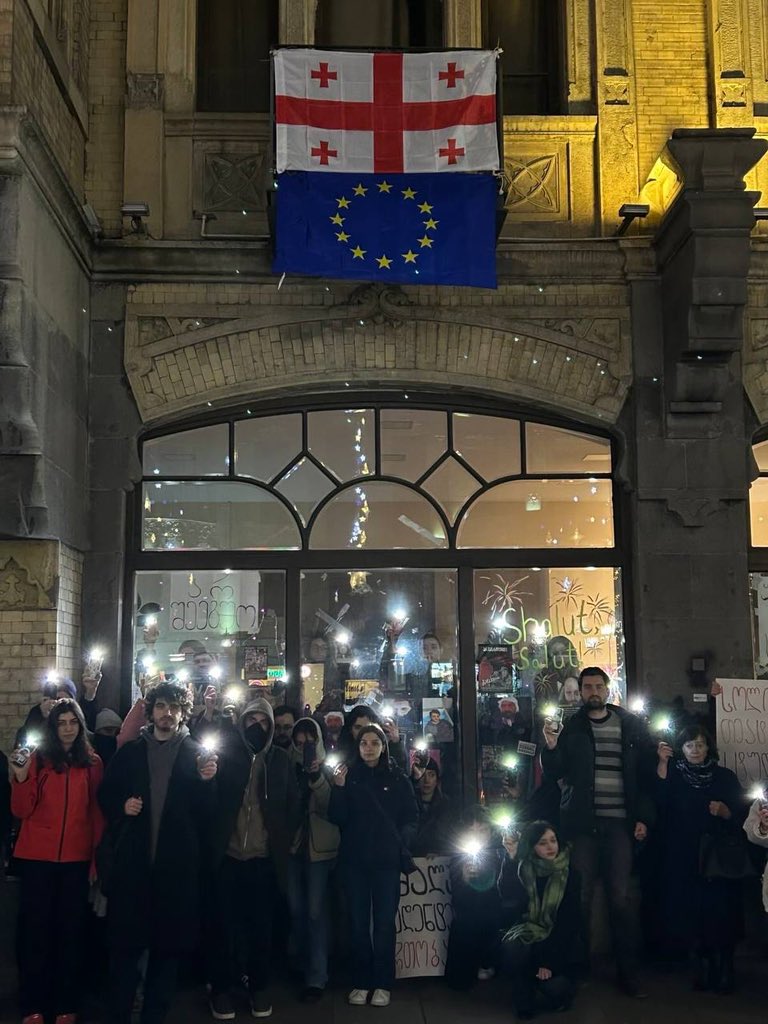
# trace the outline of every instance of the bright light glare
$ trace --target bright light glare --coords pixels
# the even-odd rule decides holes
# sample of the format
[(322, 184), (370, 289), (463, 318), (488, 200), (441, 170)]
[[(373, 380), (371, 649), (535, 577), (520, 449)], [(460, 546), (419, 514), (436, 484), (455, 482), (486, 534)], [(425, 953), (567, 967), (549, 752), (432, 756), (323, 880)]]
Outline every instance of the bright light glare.
[(634, 697), (630, 703), (630, 710), (636, 714), (643, 714), (646, 709), (645, 699), (641, 697)]
[(507, 832), (512, 827), (513, 819), (511, 815), (507, 814), (502, 814), (495, 818), (495, 822), (502, 832)]
[(205, 742), (202, 744), (204, 752), (207, 754), (213, 754), (219, 749), (220, 741), (219, 736), (213, 735), (206, 738)]
[(661, 715), (654, 721), (654, 729), (659, 732), (668, 732), (671, 728), (671, 720), (669, 716)]
[(150, 628), (156, 626), (157, 622), (156, 616), (148, 616), (145, 620), (145, 628)]
[(326, 765), (332, 769), (337, 768), (341, 764), (342, 760), (340, 755), (336, 753), (329, 753), (326, 758)]
[(404, 645), (398, 645), (396, 648), (396, 655), (401, 658), (407, 656), (407, 647)]
[(420, 738), (415, 741), (414, 745), (415, 749), (422, 752), (428, 750), (428, 741), (424, 738)]
[(339, 644), (345, 646), (349, 644), (351, 640), (351, 634), (345, 630), (341, 630), (336, 634), (336, 638)]
[(382, 706), (381, 711), (382, 716), (386, 718), (391, 718), (394, 714), (394, 707), (391, 703), (387, 703)]
[(189, 671), (185, 669), (181, 669), (177, 674), (177, 679), (181, 682), (186, 683), (189, 679)]
[(217, 665), (212, 667), (209, 673), (210, 677), (214, 679), (220, 679), (222, 675), (222, 668)]
[(94, 662), (103, 660), (104, 654), (103, 650), (99, 648), (93, 648), (89, 655), (89, 660)]
[(470, 835), (462, 839), (459, 844), (462, 851), (473, 858), (478, 856), (482, 849), (482, 842), (474, 836)]
[(231, 687), (226, 690), (225, 694), (225, 698), (230, 701), (235, 702), (239, 700), (241, 696), (241, 690), (237, 687)]
[(401, 607), (396, 609), (393, 613), (393, 618), (398, 622), (402, 621), (406, 619), (408, 612), (403, 608)]
[(508, 754), (503, 759), (503, 767), (507, 769), (513, 769), (517, 767), (519, 762), (517, 756), (513, 754)]
[(545, 718), (552, 718), (556, 716), (558, 712), (557, 705), (549, 704), (544, 707), (543, 711)]
[(301, 677), (304, 679), (308, 678), (311, 674), (311, 669), (310, 665), (306, 664), (302, 664), (301, 669)]
[(757, 786), (751, 790), (750, 795), (751, 800), (758, 800), (765, 801), (766, 797), (765, 792), (761, 786)]
[(59, 674), (54, 670), (50, 670), (46, 675), (46, 681), (56, 683), (59, 679)]

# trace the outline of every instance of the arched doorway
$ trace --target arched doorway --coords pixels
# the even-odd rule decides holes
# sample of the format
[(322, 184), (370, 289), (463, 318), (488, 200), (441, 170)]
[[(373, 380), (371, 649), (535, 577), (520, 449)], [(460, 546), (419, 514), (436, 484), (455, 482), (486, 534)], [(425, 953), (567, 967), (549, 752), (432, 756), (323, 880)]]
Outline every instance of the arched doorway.
[(294, 407), (273, 403), (143, 439), (143, 486), (137, 495), (129, 601), (131, 650), (126, 652), (136, 680), (146, 667), (188, 677), (199, 689), (215, 675), (223, 692), (233, 686), (316, 710), (333, 736), (342, 710), (362, 701), (396, 720), (409, 759), (426, 743), (444, 771), (446, 787), (492, 801), (512, 789), (533, 785), (535, 741), (543, 706), (557, 703), (566, 716), (574, 700), (574, 678), (585, 664), (599, 664), (609, 670), (619, 702), (625, 695), (621, 599), (621, 560), (614, 509), (611, 438), (512, 413), (500, 402), (446, 401), (442, 395), (392, 394), (319, 396)]

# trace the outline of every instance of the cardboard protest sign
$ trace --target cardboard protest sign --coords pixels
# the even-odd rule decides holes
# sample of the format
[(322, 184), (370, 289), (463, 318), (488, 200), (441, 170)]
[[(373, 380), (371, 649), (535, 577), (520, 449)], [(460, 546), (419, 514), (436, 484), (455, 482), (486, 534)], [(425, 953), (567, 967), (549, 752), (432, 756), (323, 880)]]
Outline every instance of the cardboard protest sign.
[(449, 869), (450, 858), (443, 857), (415, 858), (416, 871), (407, 876), (401, 875), (401, 897), (396, 920), (396, 944), (395, 961), (397, 978), (440, 976), (444, 975), (452, 913), (451, 892)]

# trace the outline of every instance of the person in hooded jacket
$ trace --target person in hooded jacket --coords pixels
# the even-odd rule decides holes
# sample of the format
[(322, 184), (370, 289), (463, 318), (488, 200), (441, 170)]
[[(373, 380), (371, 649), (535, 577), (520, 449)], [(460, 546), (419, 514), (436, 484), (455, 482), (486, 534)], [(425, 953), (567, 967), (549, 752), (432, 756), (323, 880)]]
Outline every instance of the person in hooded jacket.
[(374, 709), (364, 704), (354, 706), (345, 716), (344, 725), (339, 736), (338, 751), (345, 761), (350, 761), (354, 759), (357, 753), (357, 742), (361, 731), (365, 726), (375, 725), (379, 726), (385, 734), (388, 746), (388, 757), (396, 763), (401, 770), (406, 771), (408, 758), (401, 739), (399, 729), (394, 719), (390, 718), (383, 719)]
[(297, 720), (292, 732), (289, 754), (294, 765), (301, 799), (302, 820), (292, 845), (288, 865), (288, 901), (291, 913), (293, 946), (298, 956), (304, 984), (301, 996), (303, 1002), (316, 1002), (321, 998), (328, 979), (329, 914), (328, 893), (330, 874), (335, 866), (340, 838), (338, 827), (328, 821), (328, 807), (333, 786), (331, 770), (325, 767), (325, 750), (320, 728), (311, 717)]
[(417, 802), (418, 812), (418, 823), (416, 835), (411, 847), (411, 853), (415, 856), (444, 855), (451, 851), (453, 808), (451, 801), (443, 794), (441, 783), (441, 772), (438, 763), (430, 757), (428, 751), (417, 751), (411, 770), (411, 778)]
[[(272, 705), (262, 697), (246, 703), (238, 722), (221, 720), (211, 736), (204, 727), (197, 735), (201, 742), (216, 743), (219, 756), (218, 801), (216, 820), (212, 835), (214, 869), (212, 893), (206, 912), (210, 937), (210, 1010), (214, 1020), (234, 1020), (236, 1010), (231, 994), (240, 977), (241, 962), (247, 975), (251, 1015), (259, 1019), (272, 1015), (269, 987), (274, 902), (277, 888), (285, 889), (289, 853), (301, 821), (301, 807), (295, 771), (287, 752), (274, 745), (274, 719)], [(238, 948), (240, 936), (246, 948)]]
[(347, 998), (351, 1005), (364, 1005), (372, 988), (371, 1005), (388, 1006), (395, 972), (396, 917), (400, 894), (400, 873), (411, 866), (409, 848), (415, 834), (418, 812), (411, 782), (390, 758), (385, 734), (380, 726), (372, 724), (362, 728), (357, 737), (355, 755), (350, 764), (339, 764), (334, 773), (334, 787), (329, 801), (328, 818), (341, 829), (340, 860), (350, 921), (351, 967), (353, 987)]
[(121, 747), (110, 762), (98, 796), (109, 826), (104, 847), (110, 850), (109, 870), (105, 877), (106, 856), (97, 857), (103, 890), (107, 896), (107, 931), (111, 954), (108, 1020), (111, 1024), (130, 1024), (142, 955), (148, 950), (141, 1024), (162, 1024), (173, 997), (180, 958), (195, 950), (200, 933), (200, 895), (206, 868), (206, 841), (216, 801), (216, 756), (193, 740), (184, 722), (193, 705), (187, 688), (175, 683), (161, 682), (147, 690), (145, 704), (147, 723), (138, 738)]

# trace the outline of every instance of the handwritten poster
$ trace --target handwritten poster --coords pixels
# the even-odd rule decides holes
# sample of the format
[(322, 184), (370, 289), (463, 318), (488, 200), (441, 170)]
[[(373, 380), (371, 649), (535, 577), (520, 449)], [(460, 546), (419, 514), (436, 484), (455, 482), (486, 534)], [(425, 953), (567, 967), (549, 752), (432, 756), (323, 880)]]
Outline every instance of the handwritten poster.
[(753, 785), (768, 778), (768, 680), (718, 679), (722, 691), (716, 698), (717, 743), (720, 755), (720, 764), (735, 772), (741, 785), (748, 789)]
[(415, 858), (416, 871), (407, 876), (401, 875), (401, 894), (396, 923), (396, 945), (395, 958), (397, 978), (407, 978), (444, 975), (449, 934), (452, 918), (451, 889), (449, 871), (450, 858), (444, 857), (427, 858)]

